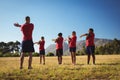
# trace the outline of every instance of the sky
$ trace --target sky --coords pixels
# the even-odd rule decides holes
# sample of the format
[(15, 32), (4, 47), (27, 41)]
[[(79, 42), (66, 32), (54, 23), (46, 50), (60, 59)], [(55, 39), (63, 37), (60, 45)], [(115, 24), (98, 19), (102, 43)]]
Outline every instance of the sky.
[[(98, 38), (114, 39), (115, 38), (120, 39), (120, 0), (0, 0), (0, 42), (2, 41), (7, 42), (12, 41), (16, 41), (16, 40), (21, 42), (22, 40), (22, 34), (20, 30), (20, 28), (14, 27), (13, 24), (17, 22), (20, 24), (24, 24), (25, 22), (25, 18), (26, 16), (30, 16), (31, 18), (31, 23), (35, 24), (34, 25), (33, 40), (34, 42), (39, 41), (41, 36), (44, 36), (46, 42), (45, 47), (48, 47), (49, 45), (55, 43), (51, 41), (51, 39), (56, 38), (58, 33), (61, 32), (63, 33), (63, 37), (66, 38), (70, 35), (71, 35), (72, 31), (76, 31), (77, 35), (77, 41), (86, 39), (84, 38), (80, 39), (79, 36), (82, 34), (87, 33), (89, 28), (93, 28), (95, 33), (95, 37)], [(36, 46), (35, 44), (36, 50), (38, 50)]]

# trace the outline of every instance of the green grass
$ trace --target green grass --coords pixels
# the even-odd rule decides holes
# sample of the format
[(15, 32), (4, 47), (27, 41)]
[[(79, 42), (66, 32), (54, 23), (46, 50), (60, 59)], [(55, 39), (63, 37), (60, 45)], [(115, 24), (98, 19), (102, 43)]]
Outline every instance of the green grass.
[(26, 56), (24, 64), (24, 69), (20, 70), (19, 67), (19, 58), (11, 57), (1, 57), (0, 60), (0, 80), (120, 80), (120, 55), (97, 55), (96, 58), (96, 65), (92, 65), (92, 64), (92, 60), (90, 65), (88, 65), (86, 64), (87, 60), (87, 56), (77, 56), (77, 65), (73, 66), (71, 63), (71, 57), (69, 56), (64, 56), (63, 59), (63, 63), (62, 65), (58, 65), (57, 62), (57, 57), (46, 57), (46, 65), (43, 65), (39, 64), (39, 57), (34, 57), (33, 60), (33, 68), (32, 70), (28, 70), (27, 67), (28, 63), (28, 59)]

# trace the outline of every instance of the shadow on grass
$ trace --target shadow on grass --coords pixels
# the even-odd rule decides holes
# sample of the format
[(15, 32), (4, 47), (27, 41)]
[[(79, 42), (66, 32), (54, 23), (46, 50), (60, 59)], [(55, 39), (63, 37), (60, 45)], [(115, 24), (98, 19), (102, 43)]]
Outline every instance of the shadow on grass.
[[(76, 64), (76, 66), (82, 66), (86, 64), (84, 64)], [(70, 64), (71, 63), (67, 64), (65, 63), (62, 65), (74, 65), (72, 63)]]
[(82, 66), (87, 64), (75, 64), (78, 66)]
[[(118, 62), (114, 63), (96, 63), (95, 65), (120, 65), (120, 63)], [(87, 65), (85, 64), (76, 64), (76, 66), (82, 66)], [(73, 65), (71, 64), (62, 64), (65, 65)], [(88, 65), (92, 65), (94, 64), (86, 64)]]
[(97, 63), (94, 65), (120, 65), (120, 63)]

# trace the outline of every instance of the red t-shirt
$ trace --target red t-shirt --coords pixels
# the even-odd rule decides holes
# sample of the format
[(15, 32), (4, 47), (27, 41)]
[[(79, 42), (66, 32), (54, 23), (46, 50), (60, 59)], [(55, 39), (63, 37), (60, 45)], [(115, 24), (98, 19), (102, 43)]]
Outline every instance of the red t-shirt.
[(56, 49), (63, 49), (63, 37), (58, 37), (55, 42), (56, 42)]
[(75, 36), (71, 36), (73, 37), (69, 38), (69, 47), (73, 47), (71, 48), (76, 47), (76, 43), (77, 37)]
[(39, 50), (44, 50), (45, 41), (39, 41)]
[(28, 24), (26, 23), (21, 26), (21, 30), (23, 34), (23, 41), (28, 40), (32, 40), (32, 34), (34, 27), (34, 25), (32, 23)]
[(95, 45), (94, 42), (94, 35), (95, 37), (94, 33), (89, 33), (87, 37), (86, 38), (86, 46), (94, 46)]

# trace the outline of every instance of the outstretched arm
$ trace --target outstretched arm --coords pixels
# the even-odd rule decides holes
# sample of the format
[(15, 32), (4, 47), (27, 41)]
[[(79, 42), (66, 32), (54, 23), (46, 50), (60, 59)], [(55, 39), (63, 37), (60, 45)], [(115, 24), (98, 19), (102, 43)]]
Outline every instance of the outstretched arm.
[(68, 38), (65, 38), (64, 41), (68, 41)]
[(69, 35), (68, 38), (64, 38), (64, 41), (69, 41), (71, 38)]
[(55, 44), (58, 40), (58, 37), (57, 39), (52, 39), (53, 42), (54, 40)]
[(39, 42), (35, 42), (34, 44), (39, 44)]
[(88, 34), (83, 34), (79, 37), (82, 38), (84, 36), (88, 36)]
[(52, 39), (52, 41), (56, 41), (56, 39)]
[(68, 41), (71, 41), (71, 37), (69, 35), (68, 37)]
[(17, 27), (21, 27), (21, 25), (17, 23), (14, 23), (14, 26)]

